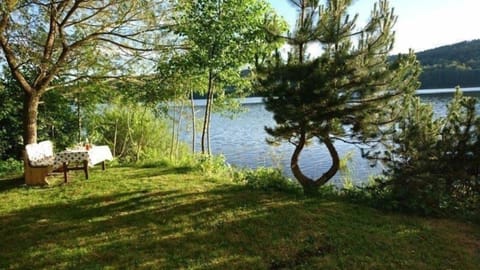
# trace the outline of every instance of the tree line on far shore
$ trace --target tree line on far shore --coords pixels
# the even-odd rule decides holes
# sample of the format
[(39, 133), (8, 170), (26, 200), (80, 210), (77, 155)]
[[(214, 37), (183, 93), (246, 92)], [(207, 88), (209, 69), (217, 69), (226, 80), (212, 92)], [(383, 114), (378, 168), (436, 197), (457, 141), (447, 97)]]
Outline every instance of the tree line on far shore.
[(417, 58), (421, 64), (423, 71), (419, 79), (421, 83), (420, 89), (449, 88), (453, 88), (460, 85), (462, 88), (471, 87), (476, 87), (480, 86), (480, 40), (473, 40), (471, 41), (465, 41), (416, 53)]

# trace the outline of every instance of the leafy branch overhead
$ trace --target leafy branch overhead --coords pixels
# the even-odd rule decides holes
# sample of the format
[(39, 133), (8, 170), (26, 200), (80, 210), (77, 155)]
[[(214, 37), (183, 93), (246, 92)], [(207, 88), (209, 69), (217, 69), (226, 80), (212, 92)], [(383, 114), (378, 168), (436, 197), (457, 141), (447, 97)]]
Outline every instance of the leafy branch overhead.
[[(53, 90), (76, 81), (82, 80), (118, 78), (144, 71), (148, 67), (145, 63), (155, 56), (155, 52), (168, 46), (161, 45), (161, 39), (169, 23), (162, 14), (167, 10), (169, 1), (111, 0), (87, 1), (83, 0), (43, 1), (9, 1), (0, 3), (0, 45), (3, 57), (15, 79), (19, 84), (27, 97), (27, 102), (24, 120), (24, 142), (36, 142), (36, 123), (38, 102), (46, 91)], [(34, 73), (28, 77), (24, 73), (28, 70)]]
[(198, 92), (205, 94), (207, 101), (204, 118), (201, 144), (203, 153), (210, 154), (209, 130), (213, 100), (224, 98), (227, 88), (234, 89), (236, 94), (247, 92), (252, 89), (249, 78), (241, 76), (240, 72), (241, 68), (253, 63), (256, 56), (269, 54), (279, 43), (267, 42), (268, 35), (264, 28), (275, 29), (280, 29), (285, 25), (282, 20), (276, 20), (272, 19), (273, 9), (263, 0), (231, 0), (227, 1), (209, 0), (191, 1), (185, 0), (178, 3), (174, 18), (175, 24), (174, 31), (188, 49), (172, 59), (172, 63), (178, 67), (178, 71), (184, 74), (196, 74), (205, 78), (206, 83), (198, 86)]

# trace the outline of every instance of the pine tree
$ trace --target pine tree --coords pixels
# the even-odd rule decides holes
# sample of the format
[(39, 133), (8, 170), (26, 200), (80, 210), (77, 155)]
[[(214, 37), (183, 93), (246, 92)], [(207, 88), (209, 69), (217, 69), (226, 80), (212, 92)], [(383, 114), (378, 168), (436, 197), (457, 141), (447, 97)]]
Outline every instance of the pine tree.
[(419, 212), (423, 214), (442, 214), (456, 212), (466, 214), (480, 213), (480, 173), (478, 165), (480, 161), (480, 117), (477, 113), (478, 101), (475, 97), (463, 96), (459, 88), (447, 107), (446, 116), (434, 116), (432, 105), (422, 103), (419, 97), (413, 97), (404, 100), (401, 113), (396, 125), (396, 131), (383, 146), (385, 155), (383, 162), (386, 168), (385, 177), (379, 180), (376, 188), (390, 200), (394, 206), (403, 210)]
[[(275, 127), (266, 127), (267, 133), (272, 136), (270, 142), (288, 141), (296, 147), (291, 158), (291, 169), (293, 174), (303, 187), (306, 193), (314, 193), (334, 176), (339, 168), (339, 156), (334, 144), (335, 139), (341, 139), (350, 142), (366, 142), (379, 139), (385, 130), (383, 126), (393, 121), (398, 110), (398, 102), (404, 95), (412, 94), (417, 87), (420, 68), (412, 51), (407, 55), (400, 55), (393, 61), (389, 61), (389, 54), (394, 44), (394, 33), (392, 29), (397, 19), (387, 0), (380, 0), (373, 8), (369, 21), (362, 28), (356, 25), (357, 15), (352, 17), (347, 12), (352, 0), (329, 0), (322, 6), (318, 0), (290, 0), (291, 4), (299, 11), (295, 30), (286, 37), (291, 49), (286, 60), (278, 53), (267, 63), (257, 68), (261, 75), (260, 84), (264, 87), (266, 109), (272, 112), (276, 123)], [(332, 160), (332, 165), (325, 173), (316, 179), (309, 178), (304, 174), (299, 166), (300, 155), (306, 144), (315, 139), (326, 145)], [(317, 57), (310, 57), (305, 50), (313, 44), (321, 45), (321, 54)]]

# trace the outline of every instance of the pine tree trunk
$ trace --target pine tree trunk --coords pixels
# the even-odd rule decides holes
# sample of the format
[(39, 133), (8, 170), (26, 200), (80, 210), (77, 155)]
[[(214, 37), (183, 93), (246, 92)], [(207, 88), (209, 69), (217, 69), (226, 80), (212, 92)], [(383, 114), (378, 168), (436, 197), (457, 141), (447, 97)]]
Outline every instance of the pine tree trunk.
[(303, 131), (296, 146), (291, 158), (291, 164), (290, 164), (292, 172), (295, 178), (297, 179), (304, 189), (310, 185), (313, 181), (313, 180), (304, 175), (300, 168), (298, 163), (299, 159), (299, 157), (305, 145), (306, 141), (305, 131), (304, 133)]
[[(303, 29), (305, 26), (305, 15), (306, 9), (305, 2), (302, 2), (301, 4), (300, 17), (300, 29)], [(304, 61), (304, 44), (303, 42), (299, 44), (298, 45), (298, 51), (299, 49), (298, 55), (299, 59), (299, 63), (303, 63)]]
[(332, 160), (332, 164), (329, 170), (325, 173), (319, 178), (315, 181), (316, 185), (320, 187), (321, 186), (325, 184), (338, 172), (340, 164), (340, 161), (338, 153), (331, 139), (330, 139), (327, 134), (324, 139), (324, 143), (326, 146), (328, 150)]
[(300, 136), (299, 141), (296, 145), (294, 152), (291, 158), (291, 169), (294, 176), (299, 182), (302, 186), (305, 195), (310, 195), (318, 193), (318, 189), (325, 184), (337, 173), (339, 169), (340, 163), (339, 157), (337, 151), (328, 135), (323, 139), (326, 146), (328, 150), (332, 160), (332, 164), (328, 171), (323, 174), (320, 178), (314, 180), (304, 175), (298, 163), (300, 155), (305, 145), (306, 141), (306, 136), (304, 132)]
[(23, 109), (24, 113), (23, 116), (23, 132), (24, 130), (23, 137), (24, 145), (37, 142), (37, 127), (38, 109), (40, 98), (35, 92), (31, 93), (25, 93), (23, 105)]

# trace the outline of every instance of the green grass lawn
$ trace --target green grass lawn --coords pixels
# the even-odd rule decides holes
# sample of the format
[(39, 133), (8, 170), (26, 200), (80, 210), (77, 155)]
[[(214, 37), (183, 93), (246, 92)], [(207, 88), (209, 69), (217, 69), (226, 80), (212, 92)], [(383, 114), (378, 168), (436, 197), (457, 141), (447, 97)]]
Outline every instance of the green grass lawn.
[(16, 184), (15, 180), (0, 180), (0, 269), (262, 269), (480, 269), (480, 226), (449, 220), (429, 219), (389, 213), (332, 199), (310, 198), (291, 194), (254, 191), (226, 179), (211, 178), (182, 168), (108, 168), (107, 171), (92, 170), (90, 180), (85, 180), (80, 172), (72, 172), (69, 184), (62, 184), (61, 176), (53, 178), (51, 187), (31, 188)]

